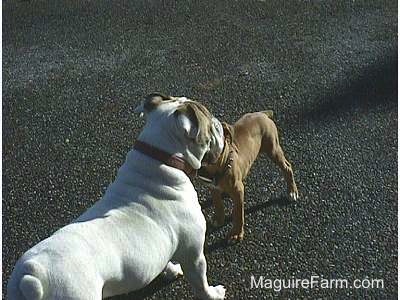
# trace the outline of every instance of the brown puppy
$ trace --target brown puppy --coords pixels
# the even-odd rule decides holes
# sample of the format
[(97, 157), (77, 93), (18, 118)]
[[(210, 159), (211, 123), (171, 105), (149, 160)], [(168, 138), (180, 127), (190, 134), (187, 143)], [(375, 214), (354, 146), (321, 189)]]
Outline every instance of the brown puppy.
[(295, 201), (298, 197), (298, 192), (294, 178), (291, 165), (287, 160), (279, 143), (278, 132), (275, 124), (272, 120), (272, 111), (265, 111), (246, 114), (236, 122), (233, 126), (223, 122), (222, 125), (224, 130), (225, 144), (223, 151), (218, 159), (215, 163), (211, 164), (207, 162), (207, 157), (203, 161), (203, 165), (198, 174), (200, 179), (205, 182), (212, 184), (212, 199), (215, 210), (215, 224), (221, 226), (224, 224), (224, 206), (222, 196), (224, 193), (229, 195), (233, 201), (233, 209), (232, 214), (233, 226), (227, 237), (228, 240), (235, 241), (242, 240), (244, 235), (244, 186), (243, 182), (259, 153), (266, 153), (271, 159), (282, 171), (288, 187), (289, 197)]

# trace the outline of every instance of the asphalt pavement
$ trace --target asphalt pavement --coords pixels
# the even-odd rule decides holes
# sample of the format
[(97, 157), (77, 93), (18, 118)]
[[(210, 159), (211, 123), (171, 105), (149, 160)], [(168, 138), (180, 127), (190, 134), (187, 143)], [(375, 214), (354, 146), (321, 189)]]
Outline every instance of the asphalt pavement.
[[(294, 169), (301, 198), (295, 203), (285, 200), (286, 187), (278, 170), (267, 158), (259, 157), (246, 181), (245, 208), (245, 240), (230, 247), (223, 242), (231, 222), (219, 229), (209, 228), (206, 238), (206, 253), (209, 283), (226, 285), (228, 299), (398, 299), (397, 210), (398, 206), (397, 149), (397, 1), (296, 1), (155, 1), (51, 1), (26, 1), (3, 1), (3, 246), (3, 291), (16, 260), (28, 249), (74, 219), (101, 197), (136, 139), (144, 123), (132, 111), (147, 93), (157, 91), (172, 95), (182, 95), (202, 101), (221, 121), (233, 122), (246, 112), (273, 109), (281, 135), (281, 143)], [(366, 284), (382, 279), (384, 286), (379, 288), (301, 287), (279, 289), (277, 280), (275, 287), (251, 288), (251, 275), (257, 280), (262, 276), (267, 280), (325, 279), (362, 280)], [(158, 278), (148, 287), (140, 291), (111, 299), (193, 299), (190, 287), (183, 278), (169, 283)], [(205, 218), (211, 220), (210, 192), (195, 181)], [(232, 202), (226, 200), (228, 214)]]

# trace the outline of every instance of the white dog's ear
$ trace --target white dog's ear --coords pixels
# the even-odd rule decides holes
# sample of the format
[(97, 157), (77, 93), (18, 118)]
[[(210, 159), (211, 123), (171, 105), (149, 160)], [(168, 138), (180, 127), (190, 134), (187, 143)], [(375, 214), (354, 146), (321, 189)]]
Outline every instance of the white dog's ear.
[(198, 134), (198, 127), (193, 122), (186, 114), (179, 110), (177, 110), (176, 112), (175, 110), (175, 115), (177, 122), (177, 126), (178, 128), (182, 128), (186, 137), (190, 139), (194, 140), (197, 138)]
[(195, 140), (199, 144), (206, 144), (210, 139), (211, 115), (205, 107), (199, 105), (192, 101), (187, 101), (177, 109), (174, 113), (177, 119), (178, 126), (184, 129), (187, 137)]

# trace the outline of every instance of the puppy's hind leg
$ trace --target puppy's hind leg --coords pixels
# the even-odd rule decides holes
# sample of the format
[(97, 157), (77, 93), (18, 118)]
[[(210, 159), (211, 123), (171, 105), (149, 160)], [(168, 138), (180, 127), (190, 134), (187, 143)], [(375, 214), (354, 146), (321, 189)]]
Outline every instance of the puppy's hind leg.
[(186, 259), (182, 265), (184, 272), (186, 280), (187, 279), (194, 290), (195, 297), (196, 299), (213, 300), (220, 300), (225, 298), (225, 289), (222, 285), (214, 286), (209, 286), (207, 281), (206, 272), (207, 266), (205, 257), (203, 251), (201, 251), (200, 255), (193, 260)]
[(289, 196), (292, 200), (296, 200), (299, 198), (298, 191), (294, 178), (292, 167), (289, 161), (285, 158), (284, 153), (280, 145), (278, 140), (276, 139), (272, 145), (272, 147), (268, 147), (270, 151), (266, 151), (268, 155), (275, 164), (280, 168), (283, 173), (286, 182), (288, 187)]

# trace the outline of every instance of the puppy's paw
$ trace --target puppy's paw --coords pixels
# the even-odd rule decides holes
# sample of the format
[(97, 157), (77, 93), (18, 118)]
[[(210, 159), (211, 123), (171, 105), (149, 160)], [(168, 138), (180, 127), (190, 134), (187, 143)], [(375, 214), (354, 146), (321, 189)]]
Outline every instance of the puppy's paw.
[(289, 199), (295, 201), (297, 201), (299, 199), (299, 195), (297, 191), (291, 191), (293, 192), (289, 192)]
[(181, 267), (180, 264), (174, 264), (171, 262), (170, 261), (165, 269), (164, 268), (163, 274), (164, 278), (168, 281), (172, 281), (179, 277), (183, 276), (183, 272)]
[(222, 227), (224, 224), (224, 219), (219, 219), (218, 221), (218, 219), (214, 217), (211, 224), (212, 224), (213, 227), (216, 228)]
[(244, 236), (244, 230), (238, 230), (240, 231), (234, 230), (232, 229), (227, 236), (227, 240), (228, 244), (233, 244), (237, 242), (242, 241)]
[(210, 286), (208, 290), (208, 295), (210, 297), (205, 299), (214, 300), (221, 300), (225, 298), (225, 294), (226, 290), (224, 286), (220, 285), (216, 286)]
[(289, 199), (295, 201), (299, 199), (299, 195), (298, 190), (296, 185), (294, 183), (294, 185), (289, 187), (289, 194), (288, 192)]

